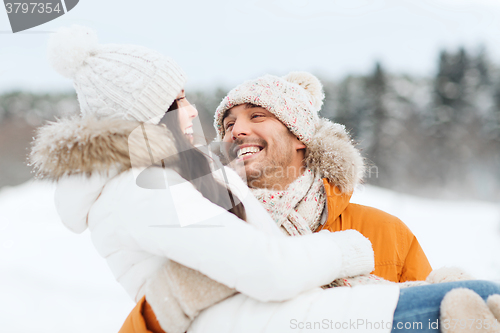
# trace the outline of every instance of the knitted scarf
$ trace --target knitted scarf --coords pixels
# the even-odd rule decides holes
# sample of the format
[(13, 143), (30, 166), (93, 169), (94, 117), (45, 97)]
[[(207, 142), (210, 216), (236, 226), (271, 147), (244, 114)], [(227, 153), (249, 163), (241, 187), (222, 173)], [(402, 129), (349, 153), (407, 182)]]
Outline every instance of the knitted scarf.
[(279, 191), (264, 189), (252, 189), (252, 192), (255, 196), (263, 205), (283, 232), (288, 235), (293, 236), (311, 234), (319, 225), (324, 208), (326, 199), (322, 178), (317, 174), (316, 176), (309, 167), (305, 172), (283, 190)]

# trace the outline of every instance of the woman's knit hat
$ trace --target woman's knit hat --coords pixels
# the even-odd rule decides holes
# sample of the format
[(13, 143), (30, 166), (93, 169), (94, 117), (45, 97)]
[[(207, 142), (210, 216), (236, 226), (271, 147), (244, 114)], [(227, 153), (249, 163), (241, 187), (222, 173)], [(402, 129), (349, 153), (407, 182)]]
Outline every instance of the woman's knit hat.
[(218, 135), (218, 140), (222, 140), (225, 134), (223, 123), (226, 111), (238, 105), (248, 103), (262, 107), (273, 114), (301, 141), (306, 145), (310, 142), (319, 122), (318, 112), (323, 104), (324, 95), (322, 85), (318, 79), (310, 73), (304, 72), (292, 72), (283, 77), (279, 77), (270, 75), (266, 75), (253, 80), (246, 81), (229, 92), (228, 94), (222, 101), (215, 113), (214, 125)]
[(75, 25), (69, 28), (62, 28), (50, 38), (48, 48), (48, 57), (53, 68), (63, 76), (73, 79), (80, 105), (82, 115), (111, 116), (117, 116), (126, 119), (157, 124), (182, 90), (186, 80), (186, 76), (180, 67), (171, 59), (157, 52), (144, 47), (131, 45), (99, 44), (96, 33), (88, 28)]

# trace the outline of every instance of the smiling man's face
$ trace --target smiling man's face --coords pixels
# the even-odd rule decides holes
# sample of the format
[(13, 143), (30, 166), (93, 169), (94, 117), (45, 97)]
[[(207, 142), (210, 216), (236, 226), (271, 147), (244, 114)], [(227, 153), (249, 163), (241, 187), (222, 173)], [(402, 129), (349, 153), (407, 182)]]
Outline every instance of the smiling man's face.
[(223, 142), (235, 144), (234, 150), (228, 154), (234, 154), (244, 163), (248, 184), (252, 188), (265, 188), (279, 190), (283, 189), (300, 175), (304, 170), (304, 163), (305, 145), (292, 134), (285, 125), (278, 120), (274, 115), (265, 109), (251, 104), (243, 104), (234, 107), (227, 111), (223, 121), (225, 133)]

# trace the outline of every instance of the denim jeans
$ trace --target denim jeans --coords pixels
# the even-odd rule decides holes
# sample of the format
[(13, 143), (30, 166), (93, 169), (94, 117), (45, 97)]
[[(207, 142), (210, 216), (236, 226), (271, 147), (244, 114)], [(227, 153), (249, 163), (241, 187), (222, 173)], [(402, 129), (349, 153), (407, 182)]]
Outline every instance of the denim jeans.
[(457, 288), (467, 288), (474, 291), (485, 300), (492, 294), (500, 294), (500, 283), (488, 281), (474, 280), (462, 281), (434, 284), (401, 289), (399, 300), (394, 314), (393, 327), (392, 332), (439, 332), (439, 326), (440, 305), (443, 298), (448, 291)]

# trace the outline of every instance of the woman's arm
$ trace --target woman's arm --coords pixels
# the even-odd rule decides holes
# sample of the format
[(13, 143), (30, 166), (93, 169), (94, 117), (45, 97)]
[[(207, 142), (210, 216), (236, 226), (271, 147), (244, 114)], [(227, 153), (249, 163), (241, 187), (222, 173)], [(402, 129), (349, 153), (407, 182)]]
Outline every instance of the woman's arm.
[[(374, 265), (373, 253), (370, 241), (354, 230), (335, 233), (324, 232), (300, 237), (275, 237), (257, 229), (206, 199), (187, 181), (171, 170), (166, 170), (168, 186), (166, 190), (151, 190), (137, 187), (131, 173), (124, 173), (106, 186), (102, 195), (112, 195), (114, 199), (110, 208), (110, 219), (122, 233), (124, 237), (132, 238), (137, 245), (138, 249), (169, 258), (198, 271), (223, 284), (261, 301), (277, 301), (289, 299), (303, 291), (326, 284), (337, 278), (372, 272)], [(153, 177), (160, 177), (163, 169), (151, 170)]]

